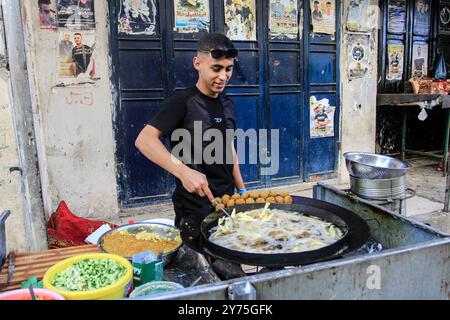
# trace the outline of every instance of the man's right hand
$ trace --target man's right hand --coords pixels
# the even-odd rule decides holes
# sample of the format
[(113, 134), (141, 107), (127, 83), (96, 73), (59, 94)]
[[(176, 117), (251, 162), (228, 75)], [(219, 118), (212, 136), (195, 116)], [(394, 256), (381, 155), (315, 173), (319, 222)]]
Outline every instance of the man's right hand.
[(205, 175), (197, 171), (190, 168), (186, 168), (182, 173), (179, 178), (182, 182), (183, 186), (188, 192), (197, 194), (201, 197), (204, 197), (206, 195), (211, 202), (215, 199), (214, 198), (209, 188), (207, 179)]

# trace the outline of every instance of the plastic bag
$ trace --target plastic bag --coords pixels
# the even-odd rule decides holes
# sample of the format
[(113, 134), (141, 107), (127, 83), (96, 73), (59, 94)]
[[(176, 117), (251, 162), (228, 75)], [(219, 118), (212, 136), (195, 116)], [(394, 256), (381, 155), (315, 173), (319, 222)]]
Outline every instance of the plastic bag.
[(434, 78), (438, 79), (443, 80), (447, 79), (447, 71), (445, 59), (443, 54), (441, 54), (438, 60), (438, 62), (436, 66), (435, 75), (434, 73)]

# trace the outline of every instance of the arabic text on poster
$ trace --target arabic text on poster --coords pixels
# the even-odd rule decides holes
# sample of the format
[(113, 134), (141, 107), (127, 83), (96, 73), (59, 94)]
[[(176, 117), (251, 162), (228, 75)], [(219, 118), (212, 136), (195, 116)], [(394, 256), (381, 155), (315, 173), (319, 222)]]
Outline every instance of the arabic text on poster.
[(60, 28), (79, 29), (83, 30), (94, 29), (95, 27), (94, 0), (58, 0), (57, 7), (57, 15), (58, 25)]
[(322, 33), (334, 35), (336, 30), (335, 0), (310, 0), (311, 6), (311, 17), (313, 28), (313, 33)]
[(298, 13), (298, 5), (297, 0), (270, 0), (269, 15), (269, 25), (270, 35), (272, 39), (276, 38), (280, 38), (297, 39), (299, 34)]

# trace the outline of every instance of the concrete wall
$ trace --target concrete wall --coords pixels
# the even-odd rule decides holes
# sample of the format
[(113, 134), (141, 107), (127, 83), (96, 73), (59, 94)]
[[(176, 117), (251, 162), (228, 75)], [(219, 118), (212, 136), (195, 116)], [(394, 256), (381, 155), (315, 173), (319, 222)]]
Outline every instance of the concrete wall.
[[(375, 152), (376, 118), (377, 69), (378, 43), (378, 38), (379, 20), (381, 16), (377, 0), (370, 0), (368, 25), (369, 29), (371, 45), (371, 52), (368, 72), (363, 78), (350, 80), (348, 73), (348, 44), (347, 33), (344, 23), (342, 23), (341, 33), (342, 37), (340, 62), (341, 84), (341, 135), (342, 139), (340, 164), (339, 167), (339, 178), (342, 183), (346, 183), (350, 180), (345, 164), (345, 160), (342, 155), (346, 152), (354, 151), (361, 152)], [(343, 12), (344, 16), (343, 21), (347, 15), (347, 10), (350, 0), (343, 1), (344, 10)]]
[(4, 210), (10, 210), (11, 214), (6, 221), (6, 243), (7, 251), (14, 250), (22, 251), (27, 248), (24, 224), (23, 205), (21, 193), (20, 172), (16, 171), (9, 172), (11, 167), (19, 167), (19, 159), (17, 151), (17, 146), (14, 134), (13, 121), (10, 101), (9, 100), (9, 74), (6, 69), (0, 69), (0, 196), (0, 213)]
[[(114, 143), (112, 125), (112, 100), (109, 77), (108, 41), (109, 35), (107, 20), (107, 1), (95, 1), (96, 25), (96, 74), (102, 78), (94, 85), (86, 85), (82, 87), (56, 87), (57, 79), (59, 42), (57, 30), (40, 29), (37, 1), (23, 1), (23, 18), (26, 24), (25, 30), (28, 55), (29, 71), (34, 108), (36, 135), (45, 211), (48, 216), (54, 211), (61, 200), (65, 200), (72, 211), (80, 216), (100, 218), (116, 217), (118, 211), (114, 155)], [(70, 98), (74, 93), (88, 96), (92, 104), (87, 106)]]

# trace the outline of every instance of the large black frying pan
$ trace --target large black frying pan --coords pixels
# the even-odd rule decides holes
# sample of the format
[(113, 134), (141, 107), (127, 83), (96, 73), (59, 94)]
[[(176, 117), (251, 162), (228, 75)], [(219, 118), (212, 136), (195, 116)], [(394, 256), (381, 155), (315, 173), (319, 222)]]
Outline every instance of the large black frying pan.
[[(198, 245), (205, 252), (213, 256), (237, 263), (256, 266), (279, 267), (308, 264), (336, 257), (343, 253), (357, 249), (363, 245), (369, 238), (369, 227), (363, 219), (350, 211), (329, 203), (314, 199), (299, 197), (294, 197), (294, 204), (271, 204), (270, 208), (275, 208), (295, 212), (301, 212), (307, 215), (321, 218), (338, 226), (344, 233), (343, 237), (332, 244), (315, 250), (295, 253), (266, 254), (260, 253), (248, 253), (227, 248), (218, 245), (208, 240), (211, 232), (210, 230), (217, 225), (218, 219), (224, 215), (223, 213), (212, 213), (205, 218), (200, 226), (200, 234), (198, 238)], [(264, 207), (264, 204), (245, 205), (235, 206), (237, 212), (252, 210)]]

